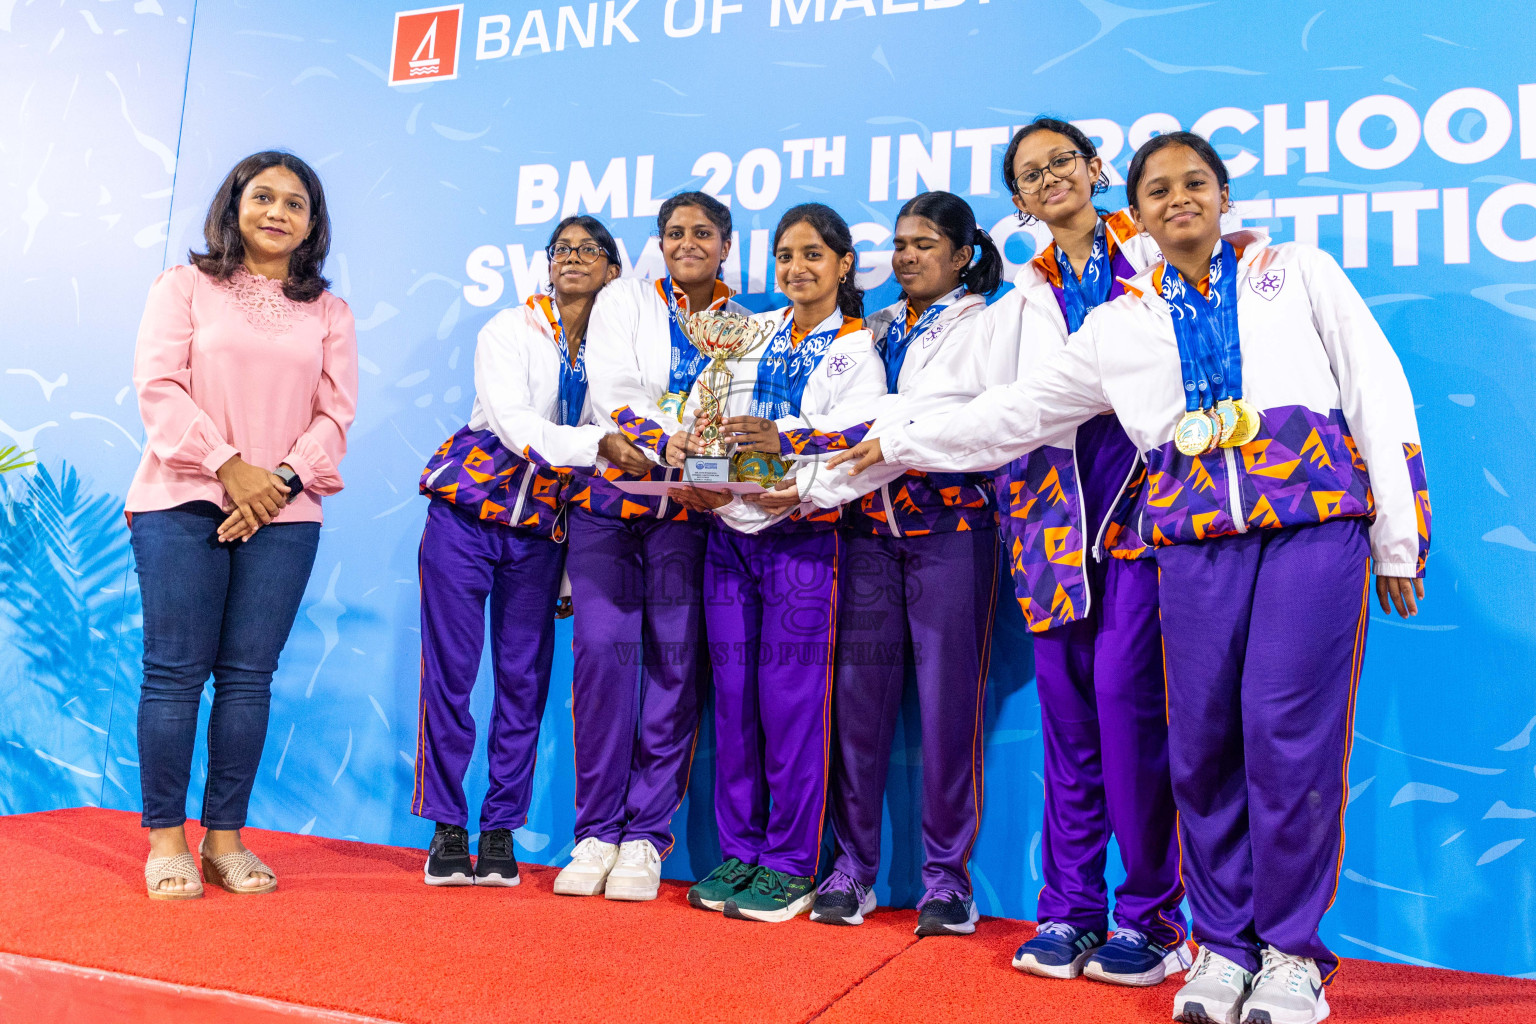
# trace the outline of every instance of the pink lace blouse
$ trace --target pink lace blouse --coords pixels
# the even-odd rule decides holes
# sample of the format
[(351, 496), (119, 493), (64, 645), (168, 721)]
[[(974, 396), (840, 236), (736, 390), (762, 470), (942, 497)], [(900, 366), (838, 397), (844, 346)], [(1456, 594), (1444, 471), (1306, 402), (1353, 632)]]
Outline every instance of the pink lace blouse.
[(128, 513), (160, 510), (196, 500), (227, 506), (227, 497), (215, 471), (235, 453), (253, 465), (272, 470), (287, 462), (303, 481), (305, 490), (282, 511), (276, 522), (317, 522), (322, 519), (321, 498), (343, 488), (338, 466), (346, 450), (346, 433), (354, 417), (358, 387), (355, 321), (346, 303), (327, 291), (312, 303), (294, 303), (283, 294), (280, 283), (239, 270), (228, 282), (220, 282), (185, 264), (164, 271), (151, 287), (137, 340), (134, 381), (148, 441), (125, 502)]

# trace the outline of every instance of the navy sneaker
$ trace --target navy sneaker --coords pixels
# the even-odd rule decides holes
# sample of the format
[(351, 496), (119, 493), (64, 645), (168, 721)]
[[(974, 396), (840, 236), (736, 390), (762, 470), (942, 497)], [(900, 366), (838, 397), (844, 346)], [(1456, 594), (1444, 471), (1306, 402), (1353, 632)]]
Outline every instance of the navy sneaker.
[(866, 916), (875, 910), (877, 901), (871, 889), (845, 873), (835, 870), (817, 888), (810, 915), (810, 921), (837, 925), (854, 926), (861, 924)]
[(1121, 928), (1089, 957), (1084, 968), (1084, 974), (1092, 979), (1125, 986), (1148, 987), (1161, 984), (1169, 973), (1188, 969), (1192, 960), (1186, 944), (1178, 943), (1170, 948), (1164, 947), (1133, 929)]
[(928, 890), (918, 905), (919, 919), (915, 932), (918, 937), (974, 933), (979, 914), (970, 895), (956, 890), (937, 888)]
[(1074, 979), (1081, 975), (1084, 964), (1096, 949), (1104, 945), (1104, 937), (1098, 932), (1082, 929), (1060, 922), (1046, 922), (1039, 926), (1036, 936), (1018, 949), (1012, 962), (1015, 968), (1037, 976), (1060, 979)]

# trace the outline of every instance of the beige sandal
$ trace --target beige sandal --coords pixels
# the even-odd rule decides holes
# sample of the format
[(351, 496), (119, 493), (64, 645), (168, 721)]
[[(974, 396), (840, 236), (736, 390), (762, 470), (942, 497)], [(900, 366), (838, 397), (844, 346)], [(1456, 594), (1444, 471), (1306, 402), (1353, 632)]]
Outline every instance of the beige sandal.
[[(198, 873), (195, 861), (189, 851), (170, 857), (151, 857), (145, 864), (145, 879), (149, 898), (156, 900), (182, 900), (202, 897), (204, 893), (202, 880)], [(172, 877), (196, 884), (194, 888), (186, 888), (179, 890), (163, 890), (159, 888), (160, 883)]]
[[(203, 874), (209, 884), (216, 885), (231, 893), (241, 895), (270, 893), (278, 887), (274, 871), (248, 850), (212, 857), (203, 850), (200, 843), (199, 852), (202, 862)], [(270, 881), (260, 886), (246, 886), (241, 884), (254, 873), (263, 873), (270, 876)]]

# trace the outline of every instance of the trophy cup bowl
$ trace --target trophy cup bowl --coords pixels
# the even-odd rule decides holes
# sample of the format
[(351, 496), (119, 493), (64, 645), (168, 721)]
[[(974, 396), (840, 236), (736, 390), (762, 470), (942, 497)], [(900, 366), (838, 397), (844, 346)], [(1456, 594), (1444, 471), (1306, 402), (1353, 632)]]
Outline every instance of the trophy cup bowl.
[(681, 325), (697, 349), (711, 360), (695, 382), (699, 397), (699, 410), (695, 418), (693, 432), (700, 439), (703, 453), (685, 455), (683, 481), (692, 484), (720, 484), (732, 481), (732, 444), (723, 436), (724, 402), (734, 375), (727, 365), (727, 360), (740, 357), (767, 341), (772, 334), (769, 325), (735, 314), (719, 311), (706, 311), (690, 315)]

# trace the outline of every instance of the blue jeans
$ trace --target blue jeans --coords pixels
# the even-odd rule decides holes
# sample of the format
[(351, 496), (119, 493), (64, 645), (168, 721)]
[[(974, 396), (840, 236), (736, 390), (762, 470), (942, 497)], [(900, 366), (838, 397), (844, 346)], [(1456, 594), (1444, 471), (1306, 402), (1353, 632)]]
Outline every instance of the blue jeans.
[(211, 672), (215, 688), (208, 730), (208, 776), (200, 820), (206, 829), (242, 829), (267, 730), (271, 681), (306, 587), (318, 547), (319, 523), (274, 524), (261, 529), (245, 543), (218, 543), (217, 528), (227, 515), (210, 502), (194, 502), (166, 510), (134, 514), (130, 531), (143, 603), (144, 675), (139, 707), (138, 735), (144, 828), (168, 828), (183, 824), (202, 689)]

